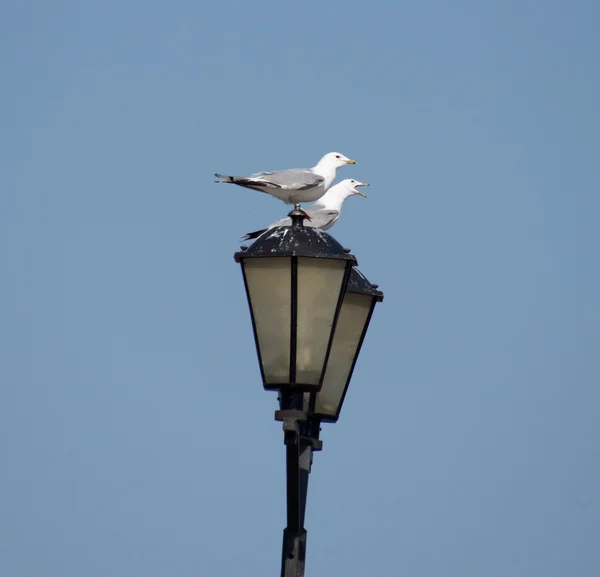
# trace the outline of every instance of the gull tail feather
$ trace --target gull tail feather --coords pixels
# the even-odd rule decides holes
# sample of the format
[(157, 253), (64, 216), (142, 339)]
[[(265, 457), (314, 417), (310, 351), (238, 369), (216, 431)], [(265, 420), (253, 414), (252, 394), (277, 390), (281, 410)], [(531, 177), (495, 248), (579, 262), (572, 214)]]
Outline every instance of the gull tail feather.
[(234, 184), (251, 189), (260, 190), (258, 187), (267, 185), (273, 187), (277, 188), (281, 188), (280, 186), (272, 183), (266, 182), (250, 177), (243, 177), (223, 175), (215, 172), (215, 176), (222, 179), (214, 182), (221, 183), (227, 183)]
[(214, 182), (221, 183), (235, 183), (235, 179), (239, 177), (230, 176), (217, 173), (215, 173), (215, 177), (222, 179)]
[(261, 235), (269, 229), (262, 229), (252, 232), (248, 233), (240, 240), (244, 241), (258, 238)]

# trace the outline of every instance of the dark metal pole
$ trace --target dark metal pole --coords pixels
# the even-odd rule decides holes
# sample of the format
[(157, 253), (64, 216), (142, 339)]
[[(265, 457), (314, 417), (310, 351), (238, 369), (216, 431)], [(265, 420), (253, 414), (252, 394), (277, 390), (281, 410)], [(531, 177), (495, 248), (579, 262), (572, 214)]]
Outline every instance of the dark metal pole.
[(287, 525), (283, 533), (282, 562), (281, 577), (304, 577), (306, 550), (306, 531), (303, 526), (304, 514), (308, 483), (308, 475), (301, 474), (301, 463), (306, 457), (306, 450), (310, 451), (310, 447), (305, 447), (301, 441), (299, 435), (290, 435), (286, 432), (287, 497)]
[(319, 428), (319, 422), (307, 422), (307, 415), (302, 411), (303, 393), (281, 393), (281, 410), (276, 413), (276, 419), (283, 421), (284, 441), (286, 448), (287, 522), (283, 535), (282, 560), (281, 577), (304, 577), (306, 550), (306, 539), (307, 535), (304, 524), (309, 475), (311, 467), (313, 450), (319, 450), (322, 443), (318, 440)]

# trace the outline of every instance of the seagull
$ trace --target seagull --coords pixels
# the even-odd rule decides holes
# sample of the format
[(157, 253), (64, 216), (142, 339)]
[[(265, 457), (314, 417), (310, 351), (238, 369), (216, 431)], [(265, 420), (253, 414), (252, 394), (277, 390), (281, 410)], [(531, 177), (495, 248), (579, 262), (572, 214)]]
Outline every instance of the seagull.
[[(346, 198), (355, 195), (359, 195), (366, 198), (365, 194), (358, 190), (358, 187), (362, 187), (369, 186), (369, 184), (352, 179), (345, 179), (328, 190), (319, 200), (309, 207), (303, 210), (310, 218), (305, 222), (304, 226), (318, 228), (323, 231), (327, 230), (333, 226), (340, 216), (341, 208)], [(244, 236), (242, 240), (246, 240), (255, 239), (271, 228), (291, 225), (291, 220), (289, 217), (277, 221), (273, 223), (266, 228), (249, 233)]]
[(246, 177), (230, 176), (214, 173), (221, 180), (215, 182), (233, 184), (267, 193), (287, 204), (295, 204), (298, 209), (300, 203), (316, 201), (325, 194), (335, 179), (337, 169), (348, 164), (357, 164), (356, 162), (337, 152), (330, 152), (324, 156), (314, 168), (299, 168), (280, 171), (256, 173)]

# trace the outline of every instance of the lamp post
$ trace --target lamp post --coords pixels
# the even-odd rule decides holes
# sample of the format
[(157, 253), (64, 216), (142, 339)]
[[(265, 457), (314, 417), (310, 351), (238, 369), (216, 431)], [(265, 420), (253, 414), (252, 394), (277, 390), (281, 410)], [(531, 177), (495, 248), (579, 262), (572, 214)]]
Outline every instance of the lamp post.
[(280, 410), (276, 411), (275, 418), (283, 423), (286, 452), (287, 522), (283, 537), (281, 577), (302, 577), (304, 573), (306, 542), (304, 521), (308, 483), (313, 451), (322, 450), (319, 434), (321, 421), (336, 422), (376, 303), (383, 299), (383, 294), (355, 269), (356, 259), (331, 236), (315, 228), (302, 225), (306, 214), (297, 207), (289, 214), (292, 225), (272, 228), (258, 238), (249, 248), (245, 247), (233, 256), (241, 266), (247, 295), (263, 386), (267, 390), (279, 390)]

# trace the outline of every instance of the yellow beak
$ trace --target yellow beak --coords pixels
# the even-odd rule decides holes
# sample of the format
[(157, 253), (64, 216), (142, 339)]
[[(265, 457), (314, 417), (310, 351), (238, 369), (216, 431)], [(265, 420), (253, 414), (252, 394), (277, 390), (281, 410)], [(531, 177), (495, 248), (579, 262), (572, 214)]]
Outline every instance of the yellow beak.
[(349, 159), (346, 162), (346, 164), (357, 164), (357, 162), (355, 160)]
[[(361, 186), (370, 186), (369, 183), (362, 183), (355, 186), (356, 189)], [(360, 191), (356, 190), (357, 194), (365, 198), (368, 196)]]

